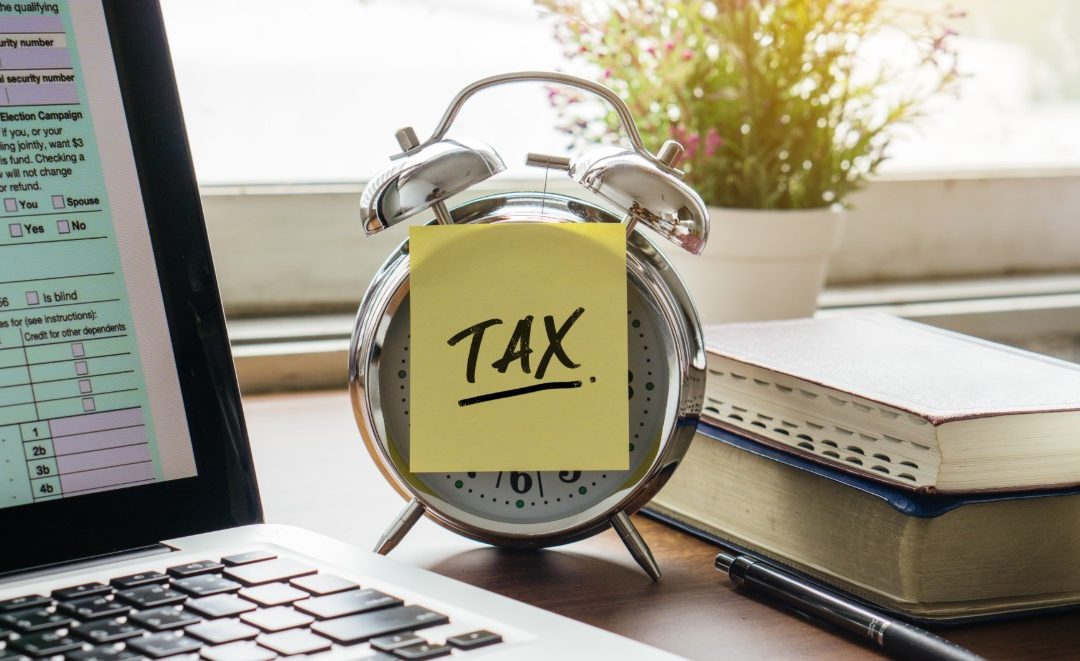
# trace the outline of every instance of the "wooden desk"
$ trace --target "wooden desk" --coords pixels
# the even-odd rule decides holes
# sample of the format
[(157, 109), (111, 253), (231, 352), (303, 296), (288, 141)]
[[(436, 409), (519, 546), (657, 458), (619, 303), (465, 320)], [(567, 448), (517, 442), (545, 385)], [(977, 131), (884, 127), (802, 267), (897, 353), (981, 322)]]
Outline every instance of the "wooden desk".
[[(691, 658), (848, 659), (880, 658), (874, 648), (808, 622), (780, 608), (738, 592), (712, 568), (715, 547), (638, 515), (634, 521), (648, 542), (665, 575), (659, 583), (648, 581), (611, 530), (577, 544), (538, 552), (503, 551), (465, 540), (424, 519), (391, 555), (398, 559)], [(404, 504), (373, 467), (356, 431), (347, 395), (343, 392), (257, 396), (244, 401), (267, 522), (299, 525), (370, 549), (389, 520)], [(1080, 613), (966, 627), (946, 632), (945, 636), (991, 659), (1042, 659), (1080, 656)]]

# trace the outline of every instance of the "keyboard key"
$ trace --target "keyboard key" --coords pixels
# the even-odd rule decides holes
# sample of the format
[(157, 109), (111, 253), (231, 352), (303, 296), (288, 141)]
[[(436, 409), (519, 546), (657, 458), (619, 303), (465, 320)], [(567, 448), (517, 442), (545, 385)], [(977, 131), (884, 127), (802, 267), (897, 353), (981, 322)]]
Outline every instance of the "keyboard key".
[(145, 585), (161, 583), (167, 582), (168, 578), (166, 575), (155, 571), (150, 571), (121, 577), (112, 579), (111, 584), (118, 589), (128, 589)]
[(234, 592), (238, 591), (242, 586), (235, 582), (214, 574), (209, 574), (174, 580), (172, 584), (173, 588), (197, 597)]
[(221, 558), (222, 563), (228, 566), (238, 566), (261, 561), (276, 559), (277, 555), (268, 551), (258, 550), (227, 556)]
[(220, 563), (209, 560), (200, 560), (168, 568), (166, 570), (168, 574), (176, 578), (185, 578), (193, 576), (219, 572), (224, 566)]
[(374, 638), (368, 641), (370, 646), (375, 649), (389, 652), (400, 647), (405, 647), (426, 642), (426, 641), (411, 631)]
[(165, 631), (184, 627), (201, 621), (201, 617), (183, 610), (178, 606), (167, 606), (136, 613), (130, 616), (129, 621), (156, 631)]
[(272, 650), (283, 656), (288, 656), (302, 654), (312, 654), (329, 650), (331, 646), (330, 641), (307, 631), (299, 629), (290, 630), (262, 636), (258, 640), (259, 644)]
[(319, 573), (311, 575), (295, 578), (290, 581), (292, 585), (300, 588), (317, 596), (322, 596), (359, 588), (359, 585), (352, 581), (332, 574)]
[(311, 628), (316, 632), (326, 636), (339, 643), (346, 645), (364, 641), (374, 637), (400, 632), (445, 624), (449, 622), (449, 617), (420, 606), (412, 605), (392, 608), (314, 623)]
[(7, 599), (0, 602), (0, 612), (13, 611), (27, 609), (50, 604), (51, 599), (36, 594)]
[(240, 590), (239, 595), (244, 598), (255, 602), (263, 606), (276, 606), (290, 603), (310, 597), (308, 593), (289, 586), (284, 583), (271, 583)]
[[(31, 657), (13, 652), (5, 652), (4, 650), (0, 650), (0, 661), (31, 661)], [(369, 658), (364, 661), (373, 661), (373, 658)]]
[(502, 642), (502, 636), (498, 634), (485, 630), (479, 630), (467, 633), (449, 637), (446, 640), (447, 643), (459, 649), (466, 650), (470, 650)]
[(64, 627), (73, 622), (72, 618), (60, 613), (54, 613), (44, 608), (39, 608), (28, 610), (5, 613), (0, 616), (0, 625), (25, 633), (31, 633)]
[(142, 628), (120, 618), (93, 622), (81, 625), (72, 629), (72, 633), (94, 644), (112, 643), (138, 636), (146, 631)]
[(12, 630), (6, 628), (0, 627), (0, 643), (10, 638), (13, 634)]
[(10, 647), (37, 657), (54, 655), (80, 649), (84, 642), (66, 635), (62, 635), (57, 632), (46, 632), (37, 634), (26, 635), (9, 643)]
[(275, 632), (310, 624), (314, 619), (310, 616), (284, 606), (274, 607), (240, 615), (242, 620), (267, 632)]
[(98, 582), (94, 582), (76, 586), (54, 590), (51, 594), (53, 598), (62, 601), (66, 601), (94, 596), (110, 595), (113, 591), (113, 588)]
[(201, 651), (201, 656), (209, 661), (269, 661), (278, 657), (275, 653), (252, 642), (236, 642), (215, 647), (206, 648)]
[(402, 600), (373, 589), (346, 592), (322, 597), (316, 597), (294, 603), (294, 607), (322, 619), (329, 619), (362, 612), (402, 605)]
[(256, 608), (255, 604), (232, 595), (220, 594), (191, 600), (185, 605), (186, 609), (202, 615), (210, 619), (229, 617), (252, 611)]
[(90, 650), (70, 653), (65, 656), (70, 661), (109, 661), (127, 659), (143, 658), (134, 652), (124, 649), (117, 645), (104, 645), (95, 647)]
[(154, 658), (158, 658), (196, 651), (203, 646), (201, 642), (178, 633), (170, 632), (162, 632), (139, 638), (130, 639), (127, 643), (128, 648)]
[(171, 589), (164, 585), (154, 584), (117, 592), (117, 598), (133, 605), (139, 609), (145, 609), (174, 604), (181, 603), (187, 599), (187, 594)]
[(82, 621), (94, 620), (120, 616), (128, 614), (132, 609), (131, 607), (105, 596), (95, 596), (59, 604), (59, 610), (64, 612)]
[(227, 577), (235, 579), (246, 585), (257, 585), (265, 583), (278, 582), (305, 575), (316, 573), (317, 569), (287, 558), (281, 558), (227, 568), (223, 571)]
[(393, 650), (393, 654), (404, 659), (429, 659), (450, 655), (453, 648), (447, 645), (426, 642)]
[(189, 627), (185, 631), (190, 635), (196, 637), (211, 645), (216, 645), (243, 640), (253, 639), (261, 632), (257, 629), (232, 618), (200, 623)]

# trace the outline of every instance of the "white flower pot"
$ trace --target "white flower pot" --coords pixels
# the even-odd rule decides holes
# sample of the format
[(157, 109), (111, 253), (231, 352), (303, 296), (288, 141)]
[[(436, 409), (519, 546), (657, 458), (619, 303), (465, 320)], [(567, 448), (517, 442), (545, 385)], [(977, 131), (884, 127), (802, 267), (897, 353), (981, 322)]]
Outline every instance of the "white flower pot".
[(830, 209), (788, 210), (733, 209), (710, 207), (710, 234), (704, 253), (695, 256), (673, 247), (664, 249), (690, 290), (703, 324), (805, 317), (813, 316), (817, 306), (817, 298), (824, 284), (829, 257), (840, 244), (844, 215), (843, 211)]

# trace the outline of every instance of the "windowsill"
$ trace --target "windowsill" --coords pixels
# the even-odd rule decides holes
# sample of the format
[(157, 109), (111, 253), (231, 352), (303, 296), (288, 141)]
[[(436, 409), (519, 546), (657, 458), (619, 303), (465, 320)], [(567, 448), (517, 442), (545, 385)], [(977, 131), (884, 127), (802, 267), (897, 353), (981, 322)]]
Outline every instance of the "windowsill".
[[(1025, 276), (828, 287), (819, 300), (819, 316), (857, 312), (881, 312), (1053, 355), (1080, 363), (1080, 274)], [(347, 352), (353, 324), (352, 314), (320, 315), (240, 319), (228, 323), (241, 386), (245, 393), (343, 387), (347, 382)]]
[[(880, 177), (852, 197), (840, 248), (830, 259), (829, 284), (985, 278), (1020, 273), (1080, 273), (1080, 230), (1072, 210), (1080, 204), (1080, 172), (1025, 172), (1021, 176), (975, 175)], [(344, 184), (208, 187), (201, 194), (227, 314), (236, 318), (333, 312), (353, 308), (378, 267), (408, 234), (402, 226), (366, 238), (359, 220), (360, 185)], [(544, 182), (501, 180), (486, 181), (450, 201), (450, 206), (484, 195), (514, 190), (537, 190)], [(565, 177), (553, 177), (546, 190), (590, 200), (585, 190)], [(731, 241), (737, 238), (716, 236), (714, 240)], [(426, 221), (422, 214), (409, 223)]]

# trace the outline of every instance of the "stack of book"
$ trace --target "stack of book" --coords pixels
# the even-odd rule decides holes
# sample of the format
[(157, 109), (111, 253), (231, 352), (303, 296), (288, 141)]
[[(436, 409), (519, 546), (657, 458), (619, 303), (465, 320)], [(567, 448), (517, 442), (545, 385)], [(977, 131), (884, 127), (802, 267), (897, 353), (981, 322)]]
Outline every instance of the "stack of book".
[(877, 606), (919, 620), (953, 622), (1080, 605), (1080, 437), (1080, 366), (891, 317), (853, 316), (729, 325), (707, 329), (708, 373), (702, 423), (682, 466), (648, 508), (653, 514), (733, 548), (761, 555)]

